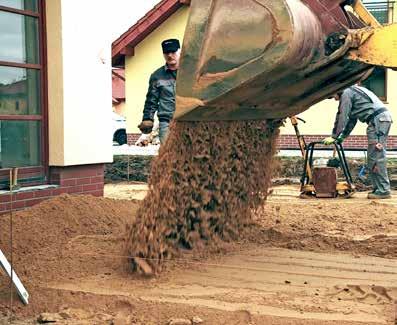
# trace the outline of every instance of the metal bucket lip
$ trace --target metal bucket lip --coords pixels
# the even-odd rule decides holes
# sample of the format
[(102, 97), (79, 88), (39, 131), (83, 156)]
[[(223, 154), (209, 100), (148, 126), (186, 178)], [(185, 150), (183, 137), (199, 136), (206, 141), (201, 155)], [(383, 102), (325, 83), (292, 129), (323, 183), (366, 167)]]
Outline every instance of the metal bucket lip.
[[(244, 84), (256, 79), (261, 75), (270, 75), (275, 67), (290, 64), (296, 68), (307, 65), (313, 56), (313, 48), (319, 48), (319, 43), (321, 39), (321, 26), (319, 21), (306, 4), (300, 1), (290, 0), (273, 1), (269, 0), (251, 0), (271, 13), (276, 28), (271, 46), (264, 48), (262, 54), (234, 69), (220, 73), (200, 75), (200, 70), (203, 47), (210, 23), (211, 13), (215, 0), (193, 0), (191, 4), (191, 11), (183, 44), (182, 55), (176, 88), (177, 98), (176, 96), (177, 108), (174, 117), (180, 119), (190, 111), (220, 98)], [(305, 28), (308, 24), (313, 32), (305, 38)], [(297, 30), (293, 28), (303, 25), (302, 29)], [(307, 39), (304, 45), (301, 39)]]

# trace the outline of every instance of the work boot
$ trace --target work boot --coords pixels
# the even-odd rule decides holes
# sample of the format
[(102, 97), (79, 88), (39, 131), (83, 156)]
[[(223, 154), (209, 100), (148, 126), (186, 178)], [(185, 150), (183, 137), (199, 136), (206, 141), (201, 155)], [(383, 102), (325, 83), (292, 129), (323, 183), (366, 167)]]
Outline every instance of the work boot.
[(391, 196), (390, 192), (382, 193), (375, 191), (376, 192), (369, 193), (367, 197), (369, 199), (374, 199), (372, 200), (381, 199), (387, 199), (391, 198)]

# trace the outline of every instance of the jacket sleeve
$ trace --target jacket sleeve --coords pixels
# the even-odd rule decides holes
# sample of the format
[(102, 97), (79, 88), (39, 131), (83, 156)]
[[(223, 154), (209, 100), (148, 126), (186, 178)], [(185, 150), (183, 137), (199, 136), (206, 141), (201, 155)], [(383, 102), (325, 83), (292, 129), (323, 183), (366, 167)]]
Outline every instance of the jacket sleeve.
[(332, 131), (332, 137), (336, 139), (341, 132), (343, 128), (342, 122), (343, 123), (341, 115), (342, 115), (341, 110), (341, 106), (339, 105), (337, 114), (336, 115), (334, 123), (334, 127)]
[(157, 110), (158, 110), (159, 104), (159, 98), (160, 92), (158, 87), (157, 86), (155, 78), (154, 78), (152, 74), (149, 80), (149, 85), (148, 89), (144, 106), (143, 115), (143, 120), (154, 120), (154, 115)]
[(357, 119), (355, 118), (350, 117), (351, 112), (353, 104), (353, 95), (351, 91), (347, 90), (342, 93), (340, 100), (339, 112), (339, 119), (338, 124), (340, 133), (336, 134), (337, 136), (342, 135), (345, 137), (349, 136), (352, 131), (357, 123)]

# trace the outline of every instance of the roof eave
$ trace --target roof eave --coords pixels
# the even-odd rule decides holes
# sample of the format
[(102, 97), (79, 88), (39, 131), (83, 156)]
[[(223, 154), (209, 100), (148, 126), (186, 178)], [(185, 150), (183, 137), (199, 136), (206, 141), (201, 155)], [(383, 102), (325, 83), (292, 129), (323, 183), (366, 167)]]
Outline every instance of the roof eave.
[(113, 42), (112, 47), (112, 64), (115, 66), (124, 66), (125, 62), (125, 56), (134, 56), (134, 48), (141, 42), (151, 33), (173, 14), (184, 5), (189, 4), (191, 0), (163, 0), (150, 11), (126, 32)]

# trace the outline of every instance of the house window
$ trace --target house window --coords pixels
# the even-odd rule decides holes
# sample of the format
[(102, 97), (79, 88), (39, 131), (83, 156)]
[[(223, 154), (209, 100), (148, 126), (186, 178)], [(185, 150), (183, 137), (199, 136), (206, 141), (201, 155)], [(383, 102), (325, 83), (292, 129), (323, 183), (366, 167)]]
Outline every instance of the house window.
[(19, 183), (29, 185), (45, 182), (47, 167), (45, 149), (46, 111), (44, 107), (44, 81), (43, 42), (43, 20), (42, 9), (44, 5), (43, 0), (0, 0), (0, 189), (8, 185), (9, 168), (19, 167)]
[(387, 24), (391, 22), (392, 22), (393, 18), (395, 1), (390, 1), (384, 0), (386, 1), (372, 0), (367, 0), (363, 2), (366, 7), (378, 21), (382, 24)]
[[(362, 82), (363, 86), (364, 86), (372, 91), (382, 100), (387, 101), (387, 68), (376, 67), (373, 72), (366, 80)], [(368, 0), (363, 3), (366, 7), (378, 21), (382, 24), (386, 24), (392, 21), (394, 5), (395, 1), (368, 1)]]
[(362, 82), (362, 85), (376, 94), (381, 100), (386, 101), (387, 99), (386, 86), (387, 86), (386, 82), (387, 78), (387, 72), (386, 68), (379, 67), (375, 67), (374, 71), (371, 74), (367, 79)]
[(0, 6), (8, 7), (10, 8), (22, 10), (37, 12), (38, 10), (38, 1), (40, 0), (0, 0)]

